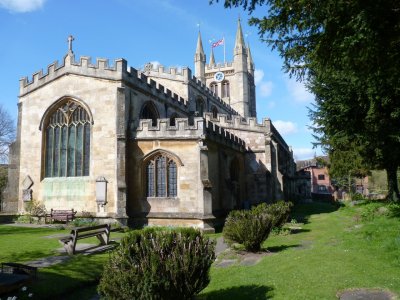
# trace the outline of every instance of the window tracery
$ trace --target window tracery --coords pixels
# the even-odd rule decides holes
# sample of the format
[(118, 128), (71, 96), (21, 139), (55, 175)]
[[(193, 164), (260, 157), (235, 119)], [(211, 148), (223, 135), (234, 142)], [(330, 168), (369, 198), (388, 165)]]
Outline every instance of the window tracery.
[(162, 154), (157, 154), (153, 158), (146, 162), (146, 182), (147, 190), (146, 197), (177, 197), (177, 165), (175, 161), (167, 156)]
[(89, 176), (90, 148), (90, 134), (91, 126), (90, 117), (86, 110), (81, 105), (74, 101), (70, 100), (63, 104), (50, 115), (45, 132), (45, 177), (66, 177)]

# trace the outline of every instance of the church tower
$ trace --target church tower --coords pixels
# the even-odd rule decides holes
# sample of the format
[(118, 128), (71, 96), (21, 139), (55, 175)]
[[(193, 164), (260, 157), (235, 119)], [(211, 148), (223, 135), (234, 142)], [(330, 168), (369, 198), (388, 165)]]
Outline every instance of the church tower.
[[(254, 64), (249, 47), (246, 47), (243, 35), (241, 24), (239, 18), (237, 25), (237, 29), (235, 41), (235, 46), (233, 52), (233, 61), (229, 62), (217, 63), (215, 61), (213, 50), (211, 49), (210, 61), (205, 67), (205, 82), (207, 86), (215, 95), (219, 97), (228, 104), (243, 117), (256, 117), (256, 101), (255, 94), (254, 71)], [(197, 77), (199, 62), (195, 59), (196, 75)], [(197, 44), (199, 49), (199, 39), (201, 41), (200, 35)], [(195, 58), (198, 58), (197, 49)]]
[(195, 65), (195, 76), (203, 83), (205, 83), (205, 70), (206, 58), (203, 47), (202, 42), (200, 31), (199, 31), (198, 35), (196, 51), (194, 59)]

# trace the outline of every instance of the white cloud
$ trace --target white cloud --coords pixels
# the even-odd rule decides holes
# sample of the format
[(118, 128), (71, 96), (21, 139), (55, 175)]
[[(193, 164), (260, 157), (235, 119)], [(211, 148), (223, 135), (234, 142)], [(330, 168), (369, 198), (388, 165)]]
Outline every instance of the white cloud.
[(260, 69), (256, 69), (254, 72), (254, 79), (255, 85), (258, 85), (262, 80), (264, 76), (264, 71)]
[(306, 88), (303, 83), (299, 82), (294, 79), (290, 79), (288, 78), (284, 81), (286, 82), (286, 86), (290, 94), (295, 102), (304, 103), (311, 102), (313, 99), (313, 95), (306, 90)]
[(287, 135), (292, 134), (298, 132), (297, 124), (290, 121), (286, 121), (278, 120), (272, 122), (274, 126), (278, 131), (281, 135)]
[(42, 8), (46, 0), (0, 0), (0, 7), (6, 8), (8, 10), (12, 12), (20, 13), (24, 13), (33, 11)]
[(312, 159), (315, 155), (315, 151), (317, 150), (310, 148), (293, 148), (294, 156), (296, 161), (301, 160)]
[(272, 94), (273, 84), (271, 81), (261, 82), (259, 89), (261, 98), (262, 97), (267, 97), (271, 95)]

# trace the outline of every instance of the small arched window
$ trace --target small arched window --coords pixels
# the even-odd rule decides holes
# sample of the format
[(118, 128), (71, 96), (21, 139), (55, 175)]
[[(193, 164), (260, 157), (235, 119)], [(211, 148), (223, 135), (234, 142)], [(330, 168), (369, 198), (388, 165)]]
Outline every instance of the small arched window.
[(141, 112), (140, 119), (151, 119), (152, 121), (152, 126), (156, 126), (157, 124), (157, 120), (159, 117), (158, 111), (152, 102), (146, 102), (143, 107)]
[(86, 110), (78, 103), (72, 100), (69, 100), (56, 109), (49, 117), (47, 126), (45, 130), (45, 177), (64, 177), (89, 176), (90, 148), (90, 134), (91, 126), (90, 117)]
[(230, 97), (230, 86), (229, 81), (223, 81), (222, 84), (222, 98), (229, 97)]
[(148, 161), (146, 163), (146, 175), (147, 197), (177, 197), (177, 165), (175, 161), (167, 156), (162, 154), (158, 154)]
[(213, 92), (216, 97), (218, 97), (218, 83), (214, 82), (213, 81), (210, 85), (210, 90)]

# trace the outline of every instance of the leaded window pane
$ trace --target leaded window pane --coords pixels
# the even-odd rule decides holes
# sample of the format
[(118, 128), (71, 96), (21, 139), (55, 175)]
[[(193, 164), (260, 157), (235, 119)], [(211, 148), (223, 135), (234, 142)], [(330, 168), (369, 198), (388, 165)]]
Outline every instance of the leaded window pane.
[(72, 101), (68, 101), (56, 110), (49, 118), (48, 126), (45, 133), (46, 135), (45, 139), (46, 143), (45, 147), (45, 177), (72, 176), (89, 176), (90, 156), (90, 119), (88, 114), (83, 107)]
[(150, 197), (154, 197), (155, 195), (155, 190), (154, 186), (155, 182), (154, 168), (154, 164), (155, 163), (151, 162), (147, 165), (147, 196)]
[(53, 166), (53, 172), (52, 176), (54, 177), (58, 177), (59, 175), (59, 169), (60, 151), (60, 127), (57, 126), (54, 130), (54, 147)]
[(67, 154), (67, 138), (68, 130), (67, 126), (63, 126), (61, 129), (61, 145), (60, 168), (60, 175), (61, 177), (66, 176), (66, 172)]
[(51, 177), (52, 175), (52, 165), (53, 159), (52, 161), (53, 155), (53, 129), (52, 127), (48, 127), (46, 131), (46, 147), (45, 166), (45, 176), (47, 177)]
[(172, 161), (170, 161), (168, 165), (168, 196), (171, 197), (176, 197), (177, 195), (177, 170), (176, 163)]
[(85, 133), (84, 134), (84, 144), (83, 142), (84, 148), (84, 161), (83, 166), (84, 164), (84, 170), (83, 174), (84, 176), (88, 176), (89, 175), (90, 157), (90, 124), (85, 124), (84, 129)]
[(76, 158), (75, 156), (76, 162), (76, 176), (82, 176), (82, 168), (83, 150), (82, 146), (83, 142), (83, 125), (79, 124), (78, 126), (77, 124), (77, 129), (76, 148)]
[(67, 176), (75, 176), (75, 140), (76, 128), (75, 126), (71, 126), (69, 127), (68, 146), (68, 155), (67, 172)]
[(161, 156), (162, 157), (157, 158), (156, 163), (157, 183), (157, 187), (156, 196), (159, 197), (166, 197), (166, 158)]

